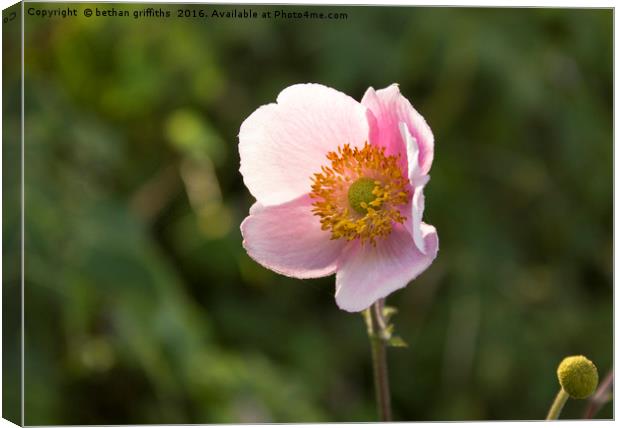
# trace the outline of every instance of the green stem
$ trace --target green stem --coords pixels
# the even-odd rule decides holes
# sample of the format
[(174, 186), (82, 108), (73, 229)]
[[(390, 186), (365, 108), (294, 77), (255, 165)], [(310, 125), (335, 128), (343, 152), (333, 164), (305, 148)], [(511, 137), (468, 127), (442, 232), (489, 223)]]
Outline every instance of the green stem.
[(556, 420), (558, 419), (563, 408), (569, 396), (564, 390), (565, 389), (561, 388), (554, 401), (548, 413), (546, 420)]
[(387, 362), (386, 353), (386, 341), (390, 334), (386, 330), (386, 324), (382, 314), (383, 310), (383, 299), (379, 299), (371, 308), (367, 309), (364, 314), (366, 321), (368, 334), (370, 340), (373, 366), (374, 380), (377, 404), (380, 420), (385, 422), (392, 420)]

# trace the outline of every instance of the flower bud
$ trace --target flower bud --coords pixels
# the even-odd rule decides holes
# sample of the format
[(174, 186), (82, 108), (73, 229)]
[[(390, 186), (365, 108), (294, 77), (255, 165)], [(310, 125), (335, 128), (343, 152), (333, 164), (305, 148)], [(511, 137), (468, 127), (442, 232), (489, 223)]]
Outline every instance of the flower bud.
[(584, 399), (591, 395), (595, 390), (598, 384), (598, 372), (596, 366), (588, 359), (584, 355), (566, 357), (560, 364), (557, 370), (557, 375), (561, 386), (570, 397), (578, 399)]

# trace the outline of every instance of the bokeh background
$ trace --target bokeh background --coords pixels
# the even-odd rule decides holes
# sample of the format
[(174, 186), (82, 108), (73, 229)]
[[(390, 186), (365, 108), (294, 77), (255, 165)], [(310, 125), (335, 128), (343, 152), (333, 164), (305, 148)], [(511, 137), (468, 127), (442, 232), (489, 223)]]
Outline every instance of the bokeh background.
[[(242, 249), (239, 226), (253, 201), (238, 172), (237, 136), (240, 124), (257, 106), (274, 101), (280, 90), (296, 82), (320, 82), (360, 99), (367, 87), (381, 88), (395, 82), (430, 123), (436, 138), (435, 159), (426, 193), (425, 220), (438, 228), (441, 252), (433, 265), (416, 281), (387, 300), (401, 311), (393, 320), (409, 348), (388, 350), (396, 420), (542, 419), (558, 389), (554, 368), (566, 354), (586, 354), (597, 364), (602, 378), (612, 366), (612, 310), (612, 10), (252, 6), (252, 10), (345, 11), (348, 20), (263, 20), (176, 18), (178, 8), (213, 11), (214, 6), (153, 5), (172, 12), (171, 19), (83, 18), (84, 5), (34, 4), (35, 9), (77, 7), (80, 17), (44, 19), (25, 16), (26, 142), (25, 412), (27, 424), (182, 423), (376, 421), (369, 348), (361, 316), (340, 311), (333, 302), (334, 278), (300, 281), (276, 275), (253, 262)], [(569, 401), (562, 416), (579, 418), (586, 402)], [(101, 9), (140, 10), (149, 5), (87, 5)], [(5, 237), (17, 228), (17, 217), (5, 215)], [(609, 403), (598, 417), (612, 417)], [(12, 362), (19, 349), (4, 349)], [(9, 293), (16, 283), (5, 277)]]

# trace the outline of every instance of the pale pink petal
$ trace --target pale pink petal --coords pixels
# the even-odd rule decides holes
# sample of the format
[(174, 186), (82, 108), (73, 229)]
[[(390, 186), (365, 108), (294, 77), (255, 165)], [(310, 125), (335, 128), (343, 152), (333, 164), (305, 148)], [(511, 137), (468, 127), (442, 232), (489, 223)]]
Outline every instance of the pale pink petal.
[(330, 232), (321, 230), (319, 218), (311, 213), (311, 206), (312, 200), (309, 196), (305, 195), (292, 201), (280, 205), (270, 206), (261, 206), (257, 201), (250, 210), (250, 215), (241, 223), (241, 231), (243, 238), (243, 245), (250, 257), (265, 267), (283, 275), (299, 278), (315, 278), (329, 275), (335, 272), (338, 258), (347, 244), (345, 240), (330, 240)]
[[(401, 121), (399, 124), (399, 129), (402, 139), (405, 144), (407, 159), (418, 159), (420, 150), (416, 139), (411, 134), (406, 123)], [(418, 177), (422, 176), (421, 168), (418, 162), (408, 162), (407, 172), (409, 180), (412, 184)]]
[[(421, 169), (417, 162), (409, 162), (408, 167), (408, 177), (413, 190), (412, 202), (408, 207), (408, 212), (402, 214), (409, 219), (406, 223), (407, 228), (412, 235), (414, 241), (418, 249), (425, 254), (425, 243), (422, 237), (421, 225), (424, 208), (424, 197), (423, 190), (430, 178), (428, 175), (421, 175)], [(407, 154), (408, 159), (417, 159), (419, 151), (418, 145), (416, 140), (409, 132), (407, 126), (404, 122), (400, 122), (399, 127), (403, 141), (405, 141)]]
[(411, 220), (412, 218), (411, 227), (411, 235), (417, 248), (418, 248), (421, 253), (426, 254), (425, 241), (423, 237), (422, 224), (422, 219), (425, 206), (424, 192), (423, 194), (424, 187), (428, 181), (429, 176), (423, 176), (427, 178), (414, 188), (414, 192), (412, 200)]
[(362, 246), (358, 243), (348, 250), (339, 264), (336, 280), (336, 302), (341, 309), (351, 312), (357, 312), (365, 309), (381, 298), (385, 297), (396, 290), (402, 288), (428, 268), (437, 255), (438, 247), (438, 239), (435, 227), (422, 223), (421, 229), (427, 251), (426, 255), (421, 253), (416, 247), (409, 232), (400, 226), (396, 227), (387, 239), (377, 241), (377, 246), (367, 245)]
[(366, 108), (352, 98), (336, 90), (317, 84), (297, 84), (284, 89), (277, 98), (277, 102), (260, 107), (245, 120), (241, 126), (239, 136), (239, 148), (241, 163), (240, 171), (243, 176), (244, 182), (254, 197), (264, 205), (276, 205), (298, 197), (309, 192), (311, 187), (311, 176), (321, 170), (321, 166), (328, 164), (326, 154), (345, 144), (349, 144), (353, 147), (361, 147), (368, 139), (368, 124), (366, 116)]
[[(370, 138), (372, 144), (386, 147), (386, 154), (393, 155), (400, 153), (403, 158), (403, 167), (407, 153), (403, 137), (399, 129), (400, 122), (404, 122), (407, 126), (410, 133), (417, 142), (419, 147), (418, 160), (421, 176), (429, 172), (433, 160), (434, 140), (432, 132), (425, 120), (413, 107), (409, 101), (401, 95), (397, 84), (393, 84), (386, 88), (376, 91), (371, 87), (366, 92), (361, 102), (372, 112), (375, 120), (368, 120), (371, 125)], [(402, 169), (407, 172), (407, 167)]]

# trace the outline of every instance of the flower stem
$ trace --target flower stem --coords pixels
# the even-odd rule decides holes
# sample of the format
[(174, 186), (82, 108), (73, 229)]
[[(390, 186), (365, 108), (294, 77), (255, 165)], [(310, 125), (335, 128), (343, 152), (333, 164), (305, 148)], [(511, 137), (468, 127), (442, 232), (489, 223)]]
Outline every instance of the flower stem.
[(392, 421), (387, 361), (386, 354), (386, 343), (390, 336), (383, 315), (383, 306), (384, 300), (380, 299), (370, 308), (366, 310), (364, 314), (366, 321), (368, 334), (370, 341), (373, 365), (374, 380), (377, 404), (379, 415), (381, 421)]
[(599, 386), (595, 394), (591, 397), (587, 408), (585, 413), (583, 417), (585, 419), (592, 419), (605, 404), (611, 400), (611, 396), (614, 380), (614, 373), (612, 368), (608, 373), (603, 381)]
[(565, 392), (563, 388), (561, 388), (554, 401), (548, 413), (546, 420), (554, 420), (558, 419), (563, 408), (566, 402), (569, 397), (568, 393)]

